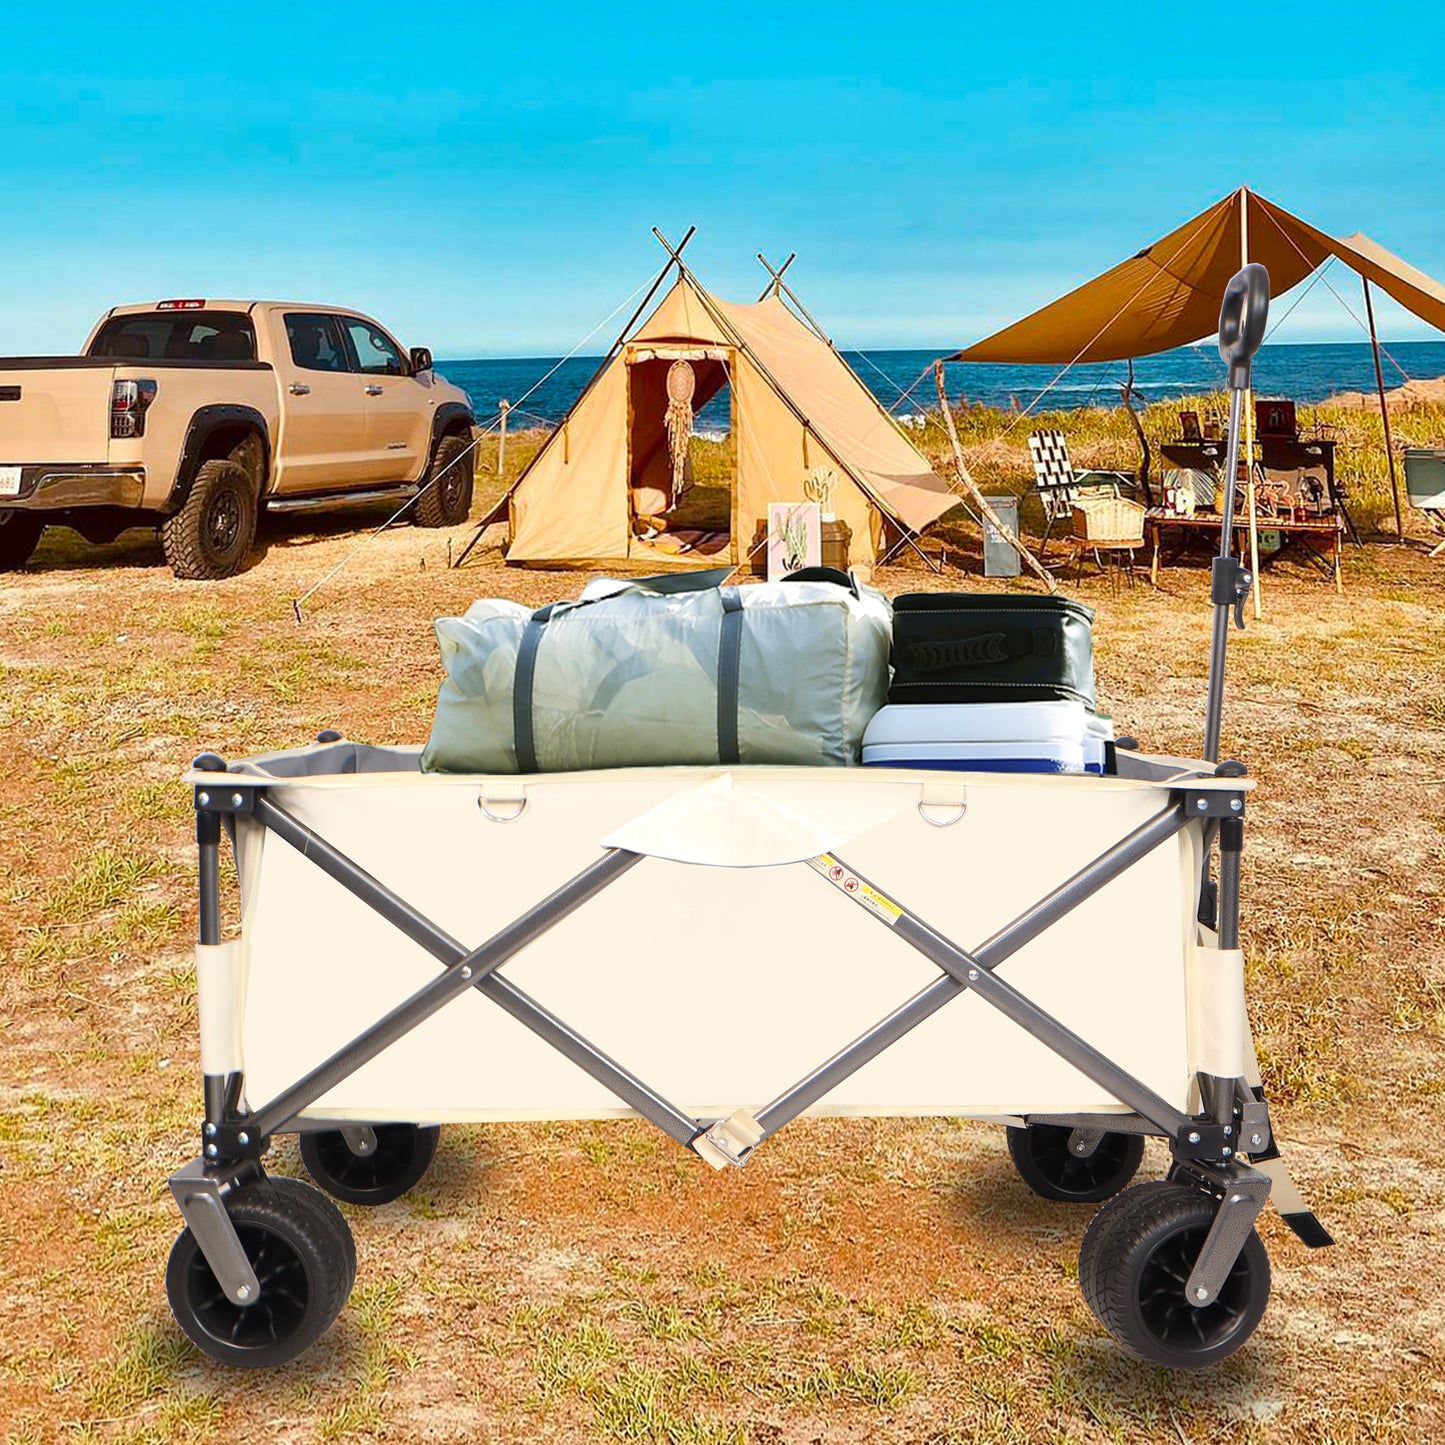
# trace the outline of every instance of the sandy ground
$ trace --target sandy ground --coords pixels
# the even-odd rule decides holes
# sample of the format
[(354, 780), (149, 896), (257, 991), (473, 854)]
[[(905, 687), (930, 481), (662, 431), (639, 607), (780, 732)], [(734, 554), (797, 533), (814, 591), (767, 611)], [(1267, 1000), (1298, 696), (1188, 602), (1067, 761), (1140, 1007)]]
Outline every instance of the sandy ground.
[[(48, 538), (29, 571), (0, 579), (0, 707), (7, 763), (0, 777), (0, 1037), (0, 1437), (11, 1441), (374, 1440), (766, 1442), (1163, 1441), (1420, 1441), (1445, 1438), (1445, 1171), (1436, 1142), (1442, 1101), (1445, 645), (1439, 620), (1445, 571), (1418, 547), (1349, 550), (1344, 595), (1286, 563), (1266, 575), (1267, 617), (1234, 641), (1225, 746), (1260, 779), (1247, 864), (1247, 935), (1253, 1018), (1289, 1164), (1339, 1244), (1311, 1255), (1269, 1213), (1261, 1226), (1274, 1266), (1274, 1299), (1256, 1338), (1231, 1362), (1182, 1380), (1128, 1360), (1097, 1326), (1076, 1291), (1076, 1250), (1088, 1213), (1034, 1199), (1013, 1173), (996, 1130), (949, 1121), (804, 1121), (774, 1139), (744, 1170), (718, 1177), (640, 1122), (452, 1128), (434, 1170), (408, 1199), (375, 1212), (348, 1209), (361, 1261), (356, 1293), (320, 1346), (289, 1368), (245, 1377), (208, 1364), (171, 1324), (161, 1274), (178, 1223), (163, 1180), (194, 1152), (200, 1104), (193, 973), (194, 885), (189, 796), (175, 779), (203, 747), (234, 755), (303, 743), (326, 725), (380, 743), (424, 738), (439, 674), (430, 618), (498, 592), (535, 602), (576, 593), (580, 576), (505, 570), (493, 548), (461, 572), (445, 566), (467, 534), (395, 530), (370, 543), (342, 519), (321, 530), (274, 530), (252, 571), (222, 584), (177, 584), (144, 533), (99, 550)], [(1096, 607), (1100, 688), (1120, 724), (1156, 751), (1197, 746), (1209, 623), (1205, 571), (1183, 567), (1121, 594), (1090, 578), (1081, 594)], [(981, 586), (975, 577), (891, 569), (877, 579), (888, 591)], [(294, 620), (291, 600), (361, 544), (349, 563)], [(293, 1145), (281, 1143), (273, 1167), (299, 1172)]]
[[(1399, 387), (1386, 390), (1386, 404), (1392, 410), (1402, 410), (1413, 406), (1445, 403), (1445, 378), (1409, 380)], [(1379, 408), (1378, 392), (1346, 392), (1329, 398), (1324, 405), (1328, 407), (1358, 408), (1363, 407)]]

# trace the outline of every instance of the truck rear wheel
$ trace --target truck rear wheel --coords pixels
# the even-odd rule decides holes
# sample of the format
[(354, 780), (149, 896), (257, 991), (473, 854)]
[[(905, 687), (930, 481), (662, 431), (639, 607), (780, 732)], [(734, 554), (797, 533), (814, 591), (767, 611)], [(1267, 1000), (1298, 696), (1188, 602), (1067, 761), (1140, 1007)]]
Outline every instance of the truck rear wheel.
[(0, 510), (0, 571), (19, 570), (33, 554), (46, 525), (37, 514), (16, 509)]
[(444, 437), (438, 444), (425, 488), (417, 498), (414, 509), (414, 518), (417, 525), (425, 527), (441, 527), (459, 525), (468, 519), (472, 502), (475, 466), (475, 451), (468, 437), (453, 434)]
[(189, 580), (212, 580), (232, 576), (242, 569), (254, 542), (257, 523), (256, 485), (243, 467), (227, 457), (204, 462), (197, 471), (185, 504), (162, 523), (160, 531), (165, 556), (177, 578)]

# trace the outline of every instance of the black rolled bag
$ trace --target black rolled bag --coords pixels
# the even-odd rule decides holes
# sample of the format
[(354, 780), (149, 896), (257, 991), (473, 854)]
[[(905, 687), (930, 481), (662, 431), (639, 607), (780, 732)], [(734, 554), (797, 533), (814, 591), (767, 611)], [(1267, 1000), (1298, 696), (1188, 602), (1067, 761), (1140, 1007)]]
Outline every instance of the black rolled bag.
[(999, 594), (915, 593), (898, 596), (893, 603), (892, 681), (888, 695), (889, 704), (956, 704), (1070, 700), (1095, 708), (1092, 638), (1093, 609), (1060, 597)]

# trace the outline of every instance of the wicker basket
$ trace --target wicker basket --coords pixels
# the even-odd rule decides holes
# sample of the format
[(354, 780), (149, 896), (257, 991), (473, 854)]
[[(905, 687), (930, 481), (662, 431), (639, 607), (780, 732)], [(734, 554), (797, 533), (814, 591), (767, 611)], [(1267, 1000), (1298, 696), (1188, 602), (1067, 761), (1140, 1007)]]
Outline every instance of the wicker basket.
[(1073, 536), (1096, 546), (1142, 547), (1144, 542), (1145, 507), (1120, 497), (1096, 497), (1076, 499), (1071, 511)]

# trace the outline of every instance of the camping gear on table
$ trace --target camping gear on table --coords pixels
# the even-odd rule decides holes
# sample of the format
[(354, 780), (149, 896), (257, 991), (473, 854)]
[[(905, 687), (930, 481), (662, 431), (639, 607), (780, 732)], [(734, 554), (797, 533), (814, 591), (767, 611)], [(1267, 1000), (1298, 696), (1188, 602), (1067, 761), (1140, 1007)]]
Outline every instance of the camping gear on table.
[(998, 772), (1097, 773), (1112, 769), (1113, 720), (1076, 701), (887, 705), (870, 722), (863, 741), (863, 765)]
[(725, 586), (730, 568), (628, 581), (604, 579), (587, 584), (579, 601), (554, 603), (535, 611), (503, 599), (478, 600), (463, 617), (438, 618), (435, 626), (446, 674), (422, 764), (427, 771), (526, 773), (621, 767), (724, 763), (848, 766), (858, 762), (864, 728), (886, 699), (891, 607), (884, 595), (841, 573), (811, 568), (777, 584)]
[(888, 703), (961, 703), (1071, 700), (1095, 706), (1092, 642), (1093, 609), (1059, 596), (946, 593), (901, 594), (893, 602), (893, 678), (888, 693)]
[[(587, 1119), (639, 1114), (715, 1169), (744, 1166), (769, 1137), (801, 1114), (966, 1116), (1006, 1123), (1009, 1154), (1028, 1187), (1049, 1199), (1102, 1203), (1082, 1239), (1078, 1276), (1089, 1308), (1124, 1346), (1157, 1365), (1197, 1369), (1229, 1356), (1249, 1338), (1268, 1303), (1270, 1264), (1253, 1224), (1270, 1197), (1307, 1246), (1332, 1242), (1283, 1168), (1249, 1032), (1239, 928), (1244, 816), (1253, 781), (1217, 755), (1226, 617), (1247, 595), (1247, 576), (1229, 554), (1231, 485), (1215, 577), (1216, 620), (1203, 761), (1152, 756), (1119, 746), (1117, 777), (1037, 776), (882, 768), (667, 767), (521, 776), (424, 773), (417, 750), (366, 747), (323, 732), (317, 746), (231, 763), (204, 753), (190, 771), (199, 858), (197, 985), (204, 1109), (200, 1154), (168, 1181), (185, 1223), (166, 1268), (167, 1296), (180, 1327), (212, 1359), (249, 1367), (285, 1363), (314, 1343), (343, 1308), (357, 1273), (350, 1223), (320, 1189), (264, 1170), (272, 1138), (295, 1131), (306, 1170), (330, 1194), (359, 1205), (389, 1202), (423, 1178), (445, 1123), (502, 1119)], [(1249, 278), (1221, 317), (1221, 351), (1247, 364), (1264, 328)], [(244, 904), (240, 929), (223, 941), (220, 853), (223, 824), (230, 834)], [(1169, 1178), (1128, 1190), (1151, 1134), (1171, 1153)]]

